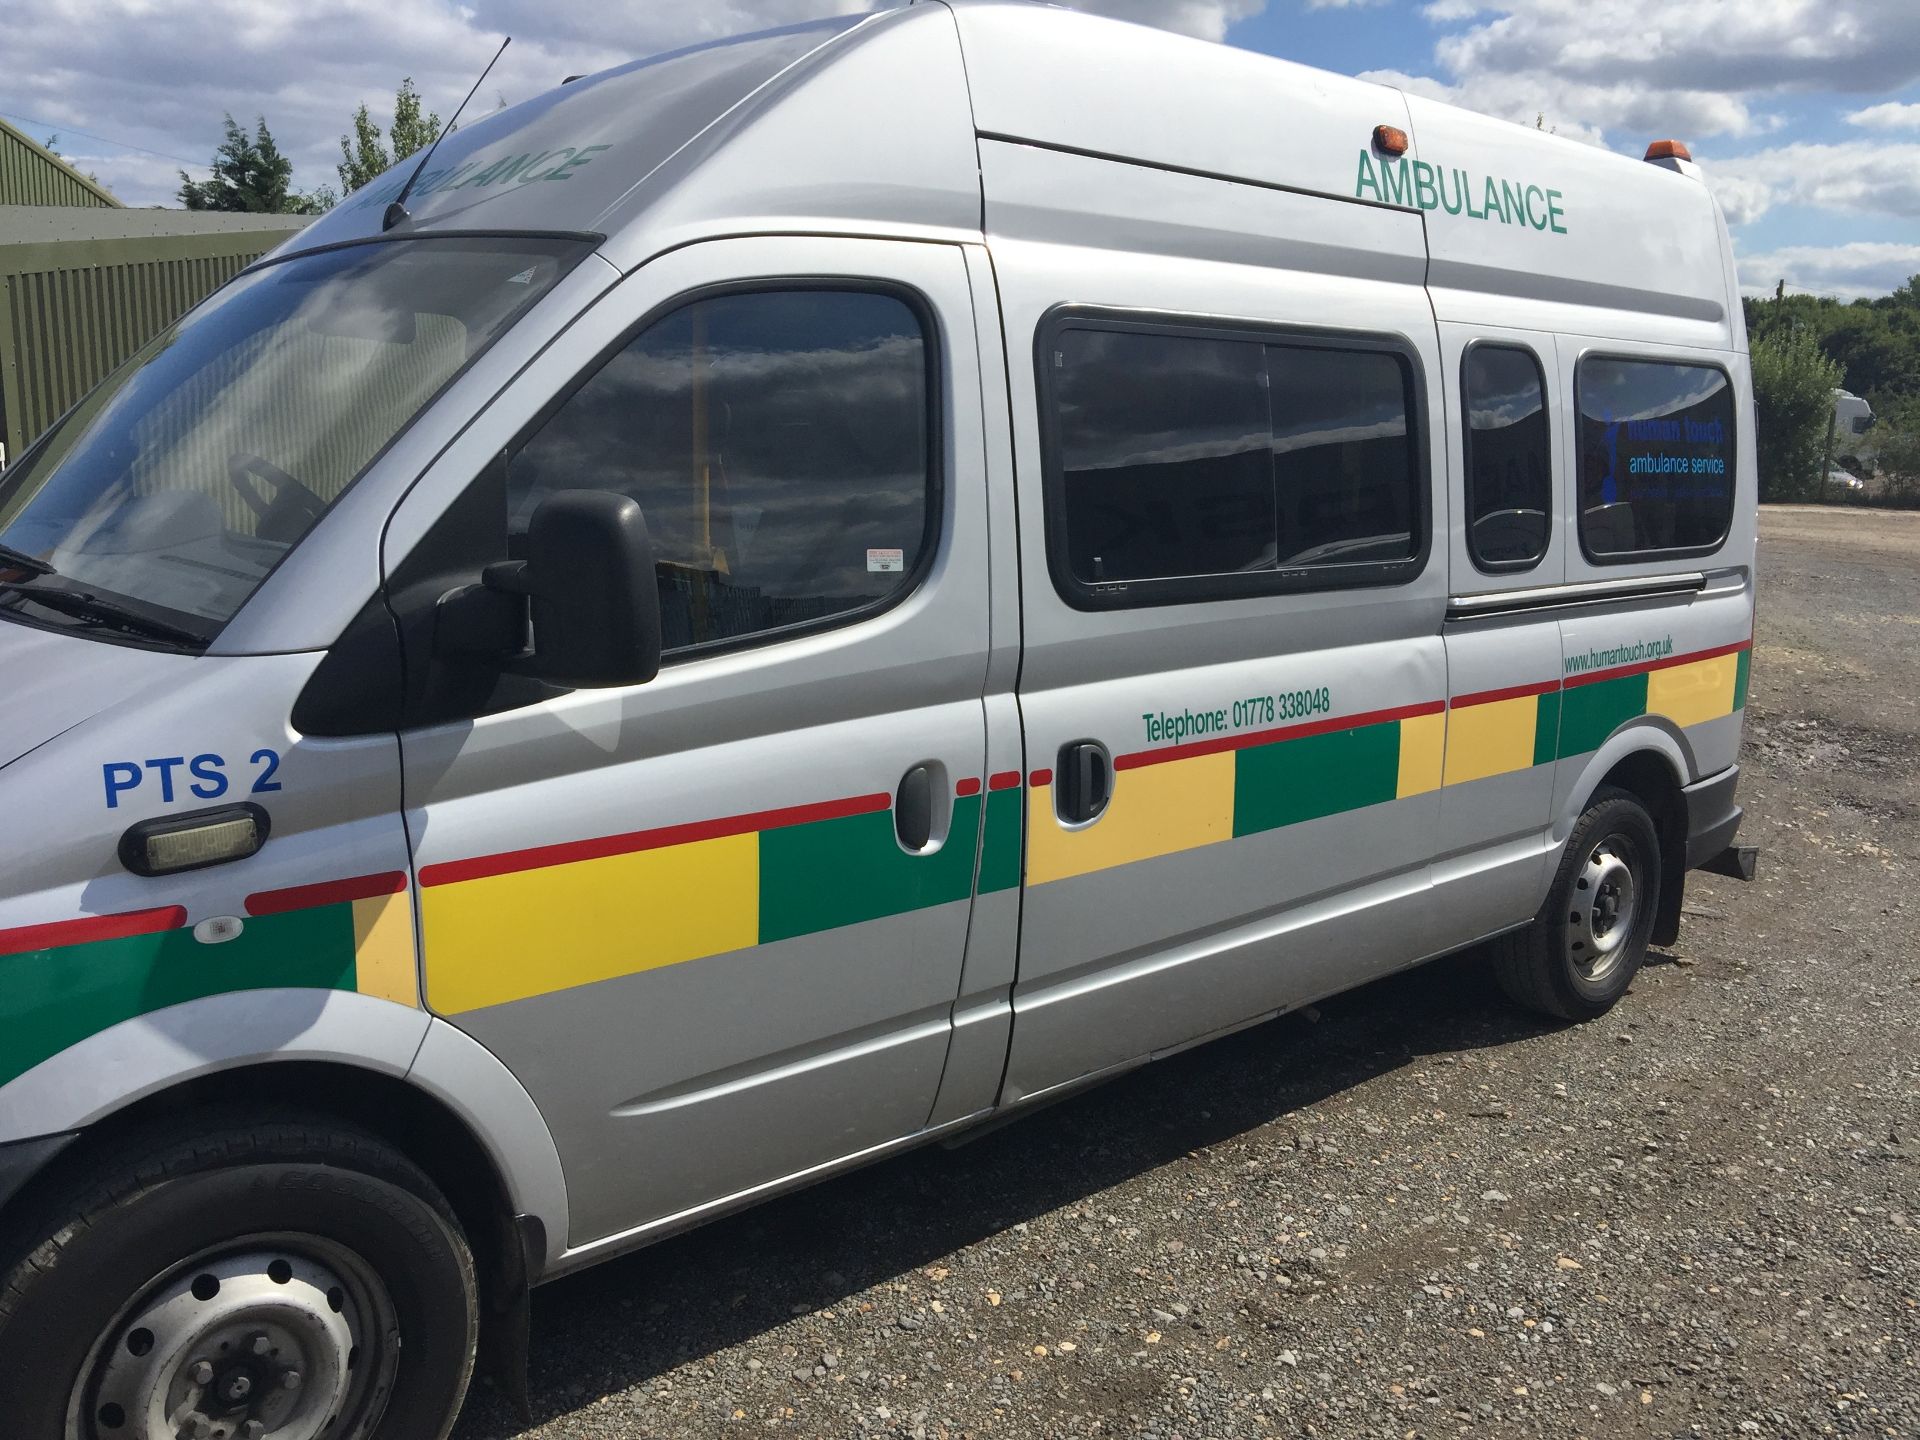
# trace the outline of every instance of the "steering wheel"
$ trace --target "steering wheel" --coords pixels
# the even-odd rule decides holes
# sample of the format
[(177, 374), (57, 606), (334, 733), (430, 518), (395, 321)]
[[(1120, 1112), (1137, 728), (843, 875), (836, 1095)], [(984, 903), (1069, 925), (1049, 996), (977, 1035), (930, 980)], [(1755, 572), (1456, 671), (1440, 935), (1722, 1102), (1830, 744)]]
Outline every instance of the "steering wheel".
[[(314, 492), (282, 468), (251, 452), (235, 452), (228, 460), (228, 478), (233, 489), (256, 518), (255, 534), (261, 539), (290, 544), (301, 538), (324, 513), (327, 504)], [(262, 492), (258, 481), (265, 480), (275, 488), (270, 496)]]

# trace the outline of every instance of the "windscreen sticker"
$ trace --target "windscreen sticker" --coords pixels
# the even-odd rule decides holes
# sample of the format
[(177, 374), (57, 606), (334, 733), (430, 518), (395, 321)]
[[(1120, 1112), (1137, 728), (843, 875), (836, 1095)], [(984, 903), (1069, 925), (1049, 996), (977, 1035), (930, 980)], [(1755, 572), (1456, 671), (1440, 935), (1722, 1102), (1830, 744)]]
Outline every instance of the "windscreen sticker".
[(866, 550), (866, 570), (871, 573), (901, 573), (904, 569), (904, 549), (896, 547), (871, 547)]
[(209, 753), (108, 762), (101, 767), (106, 809), (118, 809), (122, 795), (141, 790), (145, 799), (157, 793), (160, 804), (169, 805), (188, 800), (212, 801), (233, 793), (256, 795), (280, 791), (283, 785), (276, 777), (281, 761), (280, 753), (267, 747), (254, 750), (244, 764), (231, 765), (221, 754)]

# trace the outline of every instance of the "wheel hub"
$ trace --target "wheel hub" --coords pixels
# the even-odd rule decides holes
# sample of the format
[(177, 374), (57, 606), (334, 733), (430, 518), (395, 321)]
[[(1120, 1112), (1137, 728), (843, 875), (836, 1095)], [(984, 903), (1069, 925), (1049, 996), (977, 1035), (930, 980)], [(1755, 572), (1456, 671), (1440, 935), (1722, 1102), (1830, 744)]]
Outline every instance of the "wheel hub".
[[(92, 1440), (303, 1440), (357, 1434), (385, 1397), (396, 1358), (389, 1340), (392, 1322), (384, 1290), (345, 1255), (336, 1262), (295, 1246), (232, 1250), (178, 1267), (139, 1297), (97, 1344), (72, 1408), (69, 1435)], [(362, 1362), (363, 1351), (376, 1357), (371, 1369)], [(345, 1429), (329, 1428), (348, 1417)]]
[(1569, 960), (1588, 982), (1605, 982), (1622, 961), (1635, 925), (1637, 889), (1629, 848), (1619, 836), (1609, 836), (1594, 847), (1576, 878), (1568, 920), (1567, 939)]

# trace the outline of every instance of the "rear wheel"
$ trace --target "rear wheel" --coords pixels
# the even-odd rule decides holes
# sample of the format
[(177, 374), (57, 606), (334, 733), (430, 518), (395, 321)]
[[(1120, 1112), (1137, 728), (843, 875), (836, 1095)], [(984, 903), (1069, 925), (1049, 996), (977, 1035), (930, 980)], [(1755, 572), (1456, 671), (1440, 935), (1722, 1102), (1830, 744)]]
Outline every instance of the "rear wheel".
[(478, 1327), (472, 1256), (443, 1196), (423, 1172), (371, 1134), (322, 1122), (255, 1121), (208, 1126), (205, 1119), (73, 1179), (37, 1206), (40, 1222), (14, 1238), (15, 1263), (0, 1294), (0, 1409), (10, 1434), (97, 1440), (433, 1440), (449, 1430), (470, 1377)]
[(1623, 996), (1643, 961), (1658, 908), (1661, 860), (1657, 828), (1641, 802), (1629, 792), (1609, 787), (1599, 792), (1573, 828), (1543, 912), (1526, 928), (1493, 942), (1496, 971), (1507, 994), (1523, 1006), (1563, 1019), (1587, 1020), (1605, 1013)]

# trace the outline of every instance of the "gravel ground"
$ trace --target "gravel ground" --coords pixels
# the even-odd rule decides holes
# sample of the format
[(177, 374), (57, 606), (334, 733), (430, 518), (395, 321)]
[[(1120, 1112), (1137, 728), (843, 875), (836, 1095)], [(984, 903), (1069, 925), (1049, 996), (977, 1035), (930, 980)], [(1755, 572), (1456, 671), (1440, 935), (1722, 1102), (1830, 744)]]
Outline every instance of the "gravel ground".
[(1920, 1435), (1920, 965), (1912, 884), (1920, 842), (1920, 515), (1771, 509), (1763, 517), (1761, 610), (1745, 761), (1746, 839), (1764, 847), (1757, 884), (1695, 877), (1680, 943), (1654, 957), (1613, 1015), (1580, 1029), (1548, 1025), (1508, 1009), (1470, 956), (1443, 962), (1169, 1060), (953, 1150), (920, 1151), (543, 1289), (534, 1300), (534, 1428), (520, 1429), (496, 1395), (477, 1390), (455, 1437), (697, 1437), (766, 1431), (798, 1436), (1237, 1437)]

